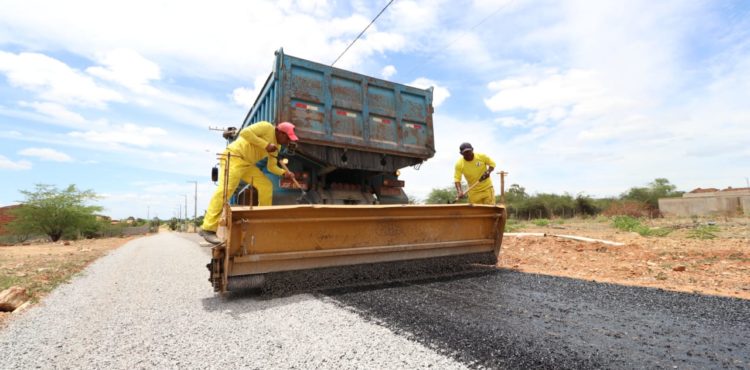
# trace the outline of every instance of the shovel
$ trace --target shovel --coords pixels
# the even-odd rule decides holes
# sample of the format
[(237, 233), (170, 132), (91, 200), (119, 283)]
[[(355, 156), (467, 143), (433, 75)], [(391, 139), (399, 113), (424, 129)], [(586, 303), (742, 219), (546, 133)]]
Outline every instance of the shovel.
[[(307, 196), (307, 192), (303, 189), (294, 176), (293, 178), (292, 176), (292, 180), (295, 186), (301, 190), (302, 194), (297, 200), (298, 203), (303, 203), (303, 201), (308, 204), (312, 204), (312, 203)], [(291, 172), (288, 168), (287, 166), (288, 160), (287, 158), (283, 158), (279, 163), (280, 163), (282, 168), (287, 172)]]
[[(482, 181), (477, 181), (466, 189), (466, 191), (462, 192), (465, 194), (463, 195), (467, 195), (471, 189), (472, 189), (480, 183)], [(451, 202), (449, 202), (449, 204), (453, 204), (457, 202), (460, 198), (457, 194), (457, 197)]]

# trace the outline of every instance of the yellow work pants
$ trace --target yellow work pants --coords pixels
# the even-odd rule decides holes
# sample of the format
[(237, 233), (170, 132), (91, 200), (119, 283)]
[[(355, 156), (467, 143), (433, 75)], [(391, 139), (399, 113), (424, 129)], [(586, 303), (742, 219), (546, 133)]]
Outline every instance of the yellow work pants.
[(212, 231), (216, 231), (223, 207), (229, 196), (231, 196), (239, 185), (240, 180), (252, 185), (258, 191), (258, 206), (268, 206), (272, 205), (272, 197), (273, 187), (272, 183), (258, 167), (243, 160), (240, 157), (232, 156), (229, 162), (229, 167), (227, 193), (223, 194), (224, 184), (224, 177), (225, 159), (220, 160), (219, 180), (218, 185), (209, 203), (202, 226), (202, 230)]
[(494, 187), (491, 186), (487, 188), (482, 190), (471, 189), (468, 194), (469, 203), (476, 204), (488, 204), (493, 205), (495, 204), (494, 191)]

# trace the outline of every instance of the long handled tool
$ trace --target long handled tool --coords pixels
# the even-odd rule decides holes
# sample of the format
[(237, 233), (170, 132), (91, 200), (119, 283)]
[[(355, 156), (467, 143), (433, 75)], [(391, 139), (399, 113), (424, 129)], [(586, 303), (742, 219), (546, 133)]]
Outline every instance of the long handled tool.
[[(466, 189), (467, 190), (462, 193), (465, 195), (467, 195), (469, 192), (471, 190), (481, 182), (482, 181), (477, 181)], [(461, 197), (457, 194), (456, 199), (455, 197), (454, 203), (458, 201)]]
[[(307, 192), (301, 186), (298, 182), (294, 176), (292, 176), (292, 180), (295, 186), (300, 189), (302, 193), (301, 197), (297, 199), (298, 203), (300, 203), (300, 201), (304, 199), (307, 203), (312, 203), (307, 196)], [(291, 173), (287, 166), (288, 160), (287, 158), (283, 158), (279, 163), (284, 170)]]

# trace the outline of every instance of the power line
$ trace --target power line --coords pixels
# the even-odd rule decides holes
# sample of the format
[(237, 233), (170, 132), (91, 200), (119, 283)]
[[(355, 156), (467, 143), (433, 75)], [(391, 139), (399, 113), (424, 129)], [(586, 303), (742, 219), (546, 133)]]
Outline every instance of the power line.
[(385, 6), (372, 20), (360, 33), (346, 48), (333, 62), (331, 65), (332, 67), (349, 49), (367, 30), (378, 18), (395, 0), (390, 0), (389, 3), (385, 5)]

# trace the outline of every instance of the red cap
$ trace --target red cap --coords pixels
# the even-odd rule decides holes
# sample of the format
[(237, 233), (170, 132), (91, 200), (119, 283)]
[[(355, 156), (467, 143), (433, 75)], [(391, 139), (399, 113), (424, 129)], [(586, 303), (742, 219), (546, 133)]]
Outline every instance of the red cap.
[(277, 125), (276, 128), (287, 135), (291, 141), (298, 141), (298, 137), (295, 134), (294, 130), (295, 126), (292, 123), (288, 122), (282, 122)]

